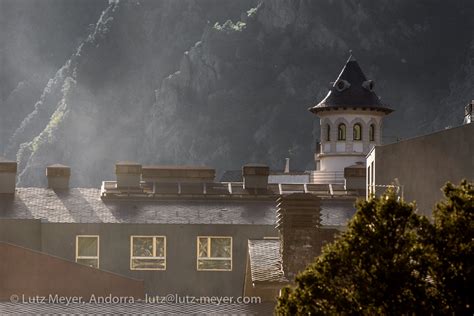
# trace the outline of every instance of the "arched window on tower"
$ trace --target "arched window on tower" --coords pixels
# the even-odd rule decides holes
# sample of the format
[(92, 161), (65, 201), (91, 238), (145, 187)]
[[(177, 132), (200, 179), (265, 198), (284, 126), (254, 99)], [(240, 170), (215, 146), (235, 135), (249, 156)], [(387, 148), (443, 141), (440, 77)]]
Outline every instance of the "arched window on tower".
[(344, 123), (340, 123), (338, 126), (338, 140), (340, 141), (342, 140), (346, 140), (346, 125)]
[(353, 125), (353, 140), (357, 140), (358, 141), (362, 140), (362, 128), (361, 124), (357, 123)]
[(373, 124), (371, 124), (369, 130), (369, 141), (373, 142), (374, 140), (375, 142), (375, 125)]
[(331, 139), (330, 134), (331, 130), (330, 128), (330, 124), (327, 124), (326, 127), (326, 141), (330, 141)]

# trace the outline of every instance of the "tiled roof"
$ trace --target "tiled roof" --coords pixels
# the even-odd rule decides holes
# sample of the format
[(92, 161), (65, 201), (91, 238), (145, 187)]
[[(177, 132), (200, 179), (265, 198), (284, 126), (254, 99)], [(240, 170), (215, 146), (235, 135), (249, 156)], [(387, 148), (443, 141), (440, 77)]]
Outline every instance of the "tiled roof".
[(280, 253), (280, 241), (278, 240), (266, 239), (268, 240), (248, 240), (248, 248), (250, 260), (252, 283), (284, 283), (288, 282), (284, 275)]
[[(17, 188), (15, 196), (0, 196), (0, 218), (17, 219), (40, 219), (48, 222), (65, 223), (133, 223), (178, 224), (240, 224), (275, 225), (276, 219), (276, 201), (270, 199), (261, 201), (249, 200), (233, 200), (229, 199), (209, 200), (202, 199), (190, 200), (183, 199), (145, 200), (124, 199), (120, 200), (101, 200), (99, 189), (83, 188), (76, 188), (65, 191), (56, 191), (45, 188)], [(323, 225), (345, 225), (354, 213), (353, 200), (323, 199), (321, 215)]]
[[(311, 112), (316, 113), (327, 109), (339, 107), (362, 108), (367, 108), (382, 111), (388, 113), (394, 111), (381, 102), (381, 101), (373, 90), (373, 86), (369, 88), (369, 82), (356, 60), (352, 59), (352, 55), (347, 62), (325, 98), (320, 103), (309, 109)], [(372, 81), (370, 85), (374, 85)]]
[(183, 200), (173, 201), (169, 200), (153, 201), (103, 201), (100, 197), (100, 189), (78, 188), (62, 192), (44, 188), (17, 188), (14, 199), (7, 197), (0, 197), (0, 218), (33, 219), (42, 219), (49, 222), (80, 223), (159, 223), (182, 224), (248, 224), (273, 225), (275, 221), (275, 202), (271, 201), (212, 201), (202, 200), (198, 201)]
[(273, 315), (274, 303), (236, 304), (186, 304), (182, 303), (170, 304), (139, 303), (129, 304), (125, 303), (113, 304), (95, 304), (91, 303), (81, 304), (52, 304), (30, 303), (12, 303), (0, 302), (0, 314), (5, 315), (65, 315), (69, 314), (78, 315), (112, 315), (116, 314), (129, 315), (207, 315)]
[(220, 182), (241, 182), (243, 181), (242, 172), (241, 170), (226, 170), (222, 175), (220, 179)]

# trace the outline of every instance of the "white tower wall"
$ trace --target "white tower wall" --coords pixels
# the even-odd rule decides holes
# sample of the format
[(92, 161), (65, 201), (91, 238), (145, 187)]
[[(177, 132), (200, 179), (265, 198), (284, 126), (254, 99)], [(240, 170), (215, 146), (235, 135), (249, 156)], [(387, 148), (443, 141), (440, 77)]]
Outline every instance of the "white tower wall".
[[(320, 121), (321, 137), (320, 153), (316, 157), (320, 162), (320, 171), (343, 172), (345, 167), (353, 165), (357, 162), (365, 162), (365, 157), (372, 147), (381, 143), (382, 113), (373, 111), (361, 110), (354, 110), (350, 111), (332, 111), (321, 115)], [(345, 140), (338, 140), (338, 130), (339, 124), (345, 124), (346, 128)], [(362, 128), (360, 140), (354, 140), (353, 128), (355, 124), (359, 124)], [(370, 140), (370, 125), (374, 124), (374, 140)], [(330, 130), (328, 139), (328, 125)]]
[[(382, 103), (374, 90), (375, 84), (373, 80), (368, 80), (357, 62), (351, 55), (335, 81), (331, 83), (329, 91), (324, 99), (308, 110), (314, 114), (320, 117), (321, 134), (320, 141), (320, 147), (316, 151), (315, 160), (316, 170), (312, 173), (311, 182), (318, 183), (346, 183), (344, 172), (345, 168), (352, 167), (348, 170), (357, 170), (362, 167), (358, 162), (365, 162), (365, 157), (373, 147), (381, 143), (382, 117), (394, 111)], [(354, 171), (356, 179), (361, 176)]]

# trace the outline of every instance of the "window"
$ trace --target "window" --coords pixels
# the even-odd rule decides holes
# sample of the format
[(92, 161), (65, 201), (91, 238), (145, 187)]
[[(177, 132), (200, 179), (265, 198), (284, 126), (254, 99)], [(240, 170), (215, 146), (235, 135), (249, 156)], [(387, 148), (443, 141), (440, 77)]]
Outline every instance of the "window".
[(362, 128), (361, 124), (357, 123), (353, 125), (353, 140), (362, 140)]
[(131, 236), (131, 249), (130, 270), (166, 270), (166, 236)]
[(330, 141), (331, 139), (330, 135), (331, 129), (330, 131), (330, 126), (331, 125), (327, 124), (326, 135), (326, 141)]
[(338, 125), (338, 140), (346, 140), (346, 125), (343, 123), (342, 123)]
[(197, 236), (197, 271), (232, 271), (232, 237), (219, 237)]
[(93, 235), (76, 235), (76, 262), (81, 264), (95, 268), (99, 268), (99, 236)]
[(373, 124), (371, 124), (369, 130), (369, 140), (371, 141), (375, 141), (375, 125)]

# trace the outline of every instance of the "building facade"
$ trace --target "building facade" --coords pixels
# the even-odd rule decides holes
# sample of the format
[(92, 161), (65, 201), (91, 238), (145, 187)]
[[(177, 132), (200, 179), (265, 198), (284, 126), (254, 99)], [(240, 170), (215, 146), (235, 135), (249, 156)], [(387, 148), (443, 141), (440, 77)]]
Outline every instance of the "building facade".
[[(229, 183), (213, 182), (214, 170), (209, 168), (158, 166), (145, 166), (130, 162), (116, 164), (117, 179), (113, 181), (104, 181), (100, 189), (86, 188), (69, 188), (69, 177), (73, 175), (67, 166), (59, 165), (50, 166), (47, 172), (49, 188), (10, 188), (8, 193), (0, 195), (0, 241), (22, 247), (74, 263), (143, 282), (144, 292), (149, 295), (241, 296), (244, 290), (248, 245), (248, 240), (278, 237), (276, 210), (278, 197), (298, 192), (321, 197), (321, 221), (323, 227), (344, 227), (354, 212), (354, 204), (359, 192), (345, 190), (343, 186), (304, 184), (268, 184), (269, 169), (262, 165), (248, 165), (243, 167), (242, 174), (243, 182)], [(13, 162), (0, 162), (0, 166), (7, 183), (15, 176)], [(3, 293), (2, 297), (8, 297), (10, 293)]]
[(391, 144), (374, 147), (367, 156), (366, 182), (367, 186), (367, 194), (382, 194), (389, 186), (394, 185), (401, 196), (407, 201), (416, 201), (419, 213), (431, 216), (434, 205), (443, 197), (441, 188), (447, 181), (458, 183), (463, 179), (474, 181), (474, 124), (466, 124), (461, 126), (444, 130), (427, 135), (421, 136)]

